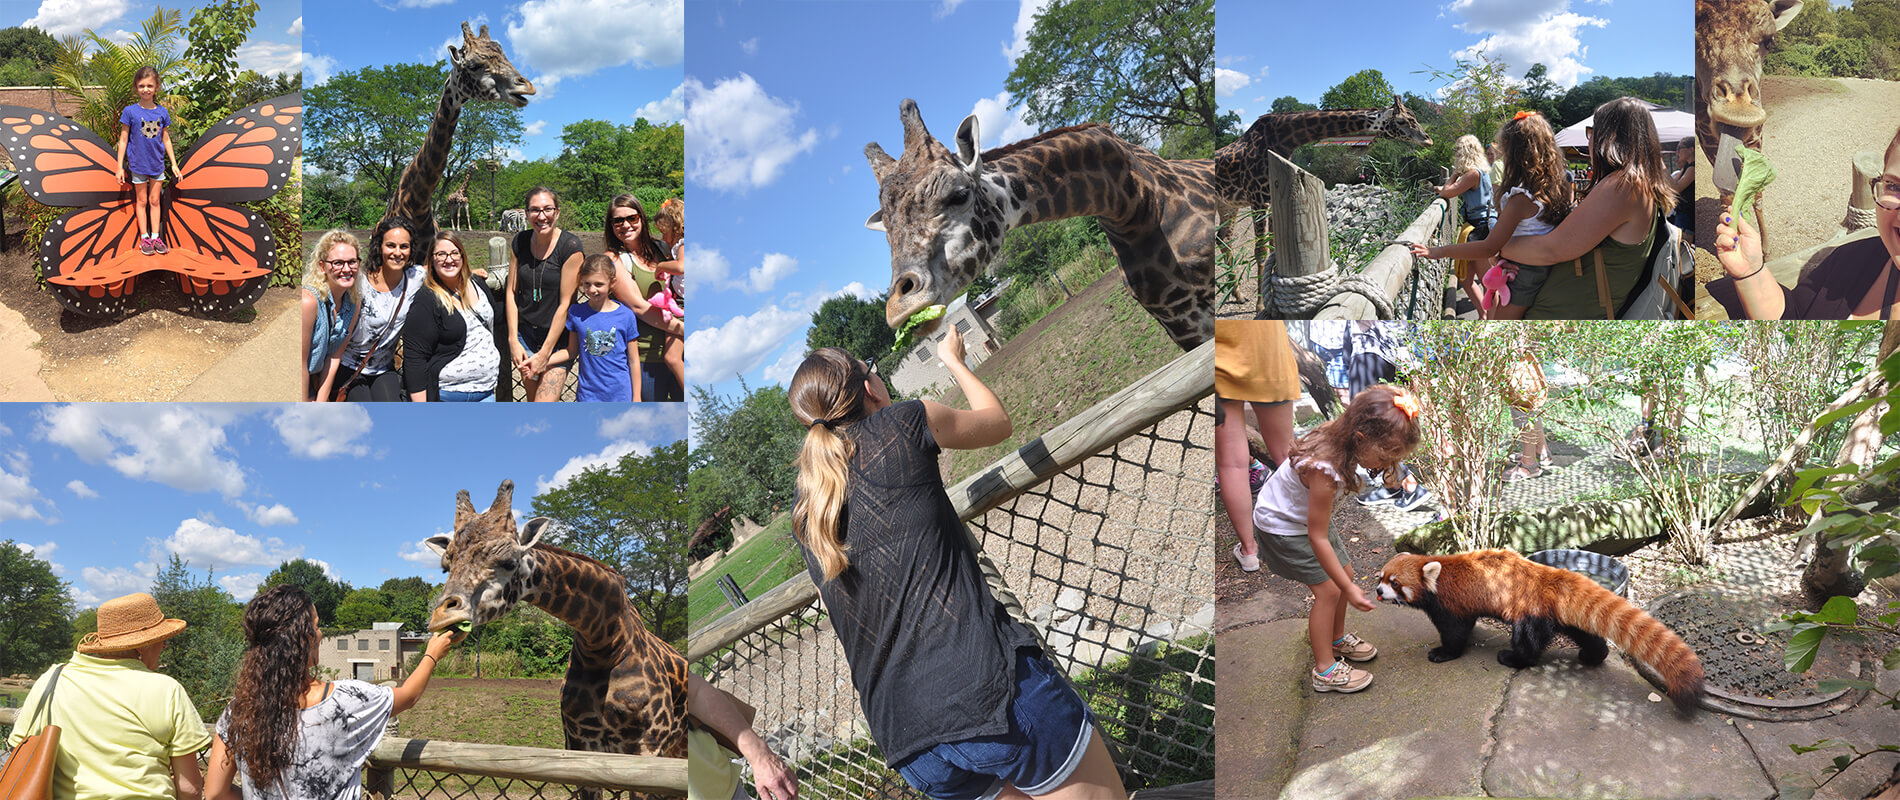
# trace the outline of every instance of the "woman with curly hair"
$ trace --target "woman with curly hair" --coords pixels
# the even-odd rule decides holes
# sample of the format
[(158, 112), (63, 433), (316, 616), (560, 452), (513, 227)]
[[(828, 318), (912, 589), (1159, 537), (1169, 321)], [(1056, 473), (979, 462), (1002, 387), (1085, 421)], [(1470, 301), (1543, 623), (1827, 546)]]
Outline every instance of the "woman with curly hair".
[(315, 605), (301, 587), (283, 584), (263, 592), (248, 604), (242, 624), (248, 647), (243, 655), (233, 700), (219, 720), (209, 759), (206, 798), (241, 797), (251, 800), (262, 798), (360, 798), (362, 767), (381, 737), (389, 718), (414, 706), (424, 692), (437, 660), (466, 634), (452, 630), (432, 638), (414, 672), (403, 685), (394, 689), (353, 680), (329, 681), (314, 676), (321, 637)]

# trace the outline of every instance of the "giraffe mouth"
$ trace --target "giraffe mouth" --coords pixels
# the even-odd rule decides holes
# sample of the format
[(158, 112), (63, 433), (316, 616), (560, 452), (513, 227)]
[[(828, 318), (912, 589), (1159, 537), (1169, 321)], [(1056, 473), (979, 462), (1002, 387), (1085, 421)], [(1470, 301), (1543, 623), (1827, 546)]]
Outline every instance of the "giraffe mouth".
[(528, 93), (515, 91), (506, 93), (505, 98), (508, 102), (518, 108), (525, 107), (529, 102)]

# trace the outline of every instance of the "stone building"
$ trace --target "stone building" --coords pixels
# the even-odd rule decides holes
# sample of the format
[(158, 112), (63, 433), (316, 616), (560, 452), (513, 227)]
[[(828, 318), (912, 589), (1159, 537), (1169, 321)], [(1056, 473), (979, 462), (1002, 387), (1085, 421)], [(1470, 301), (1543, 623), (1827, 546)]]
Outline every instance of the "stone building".
[(334, 671), (338, 677), (369, 681), (400, 680), (404, 675), (404, 669), (410, 658), (425, 648), (429, 634), (405, 634), (401, 622), (378, 622), (371, 629), (326, 636), (319, 646), (319, 667)]
[(887, 376), (892, 385), (907, 398), (935, 397), (955, 386), (944, 364), (936, 358), (936, 346), (952, 325), (963, 335), (966, 364), (973, 369), (982, 363), (1002, 345), (989, 321), (995, 310), (995, 300), (1002, 287), (974, 308), (959, 298), (950, 304), (939, 327), (933, 334), (918, 341), (899, 363), (894, 375)]

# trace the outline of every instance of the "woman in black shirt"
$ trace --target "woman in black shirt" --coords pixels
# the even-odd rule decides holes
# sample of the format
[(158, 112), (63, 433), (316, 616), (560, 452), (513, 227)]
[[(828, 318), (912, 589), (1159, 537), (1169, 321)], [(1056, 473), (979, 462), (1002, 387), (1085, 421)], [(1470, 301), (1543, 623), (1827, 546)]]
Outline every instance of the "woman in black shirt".
[(507, 277), (506, 312), (511, 332), (511, 358), (529, 398), (533, 401), (554, 401), (560, 398), (570, 361), (552, 360), (566, 332), (564, 325), (567, 308), (577, 291), (582, 249), (578, 236), (558, 229), (558, 198), (553, 189), (541, 185), (529, 191), (524, 201), (529, 229), (516, 234), (511, 245), (511, 267)]

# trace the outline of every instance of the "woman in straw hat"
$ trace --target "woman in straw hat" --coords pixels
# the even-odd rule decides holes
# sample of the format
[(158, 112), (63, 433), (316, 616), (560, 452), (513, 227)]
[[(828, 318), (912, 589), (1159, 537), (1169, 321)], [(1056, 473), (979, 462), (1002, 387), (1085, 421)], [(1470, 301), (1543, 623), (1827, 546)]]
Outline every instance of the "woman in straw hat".
[(21, 708), (35, 709), (55, 670), (59, 678), (44, 719), (34, 719), (15, 728), (8, 741), (14, 746), (50, 723), (61, 728), (54, 784), (55, 798), (197, 798), (203, 780), (195, 756), (212, 741), (189, 695), (175, 679), (154, 671), (167, 641), (186, 629), (186, 621), (166, 618), (150, 594), (137, 593), (105, 602), (97, 612), (97, 631), (85, 637), (70, 660), (49, 670), (36, 682)]
[(413, 707), (424, 693), (438, 659), (466, 634), (453, 628), (432, 638), (416, 668), (404, 684), (394, 689), (355, 680), (328, 681), (314, 676), (321, 636), (315, 604), (300, 587), (284, 584), (262, 592), (247, 605), (242, 625), (247, 642), (232, 700), (219, 721), (209, 760), (207, 798), (236, 797), (235, 786), (245, 798), (360, 798), (362, 767), (379, 741), (390, 717)]

